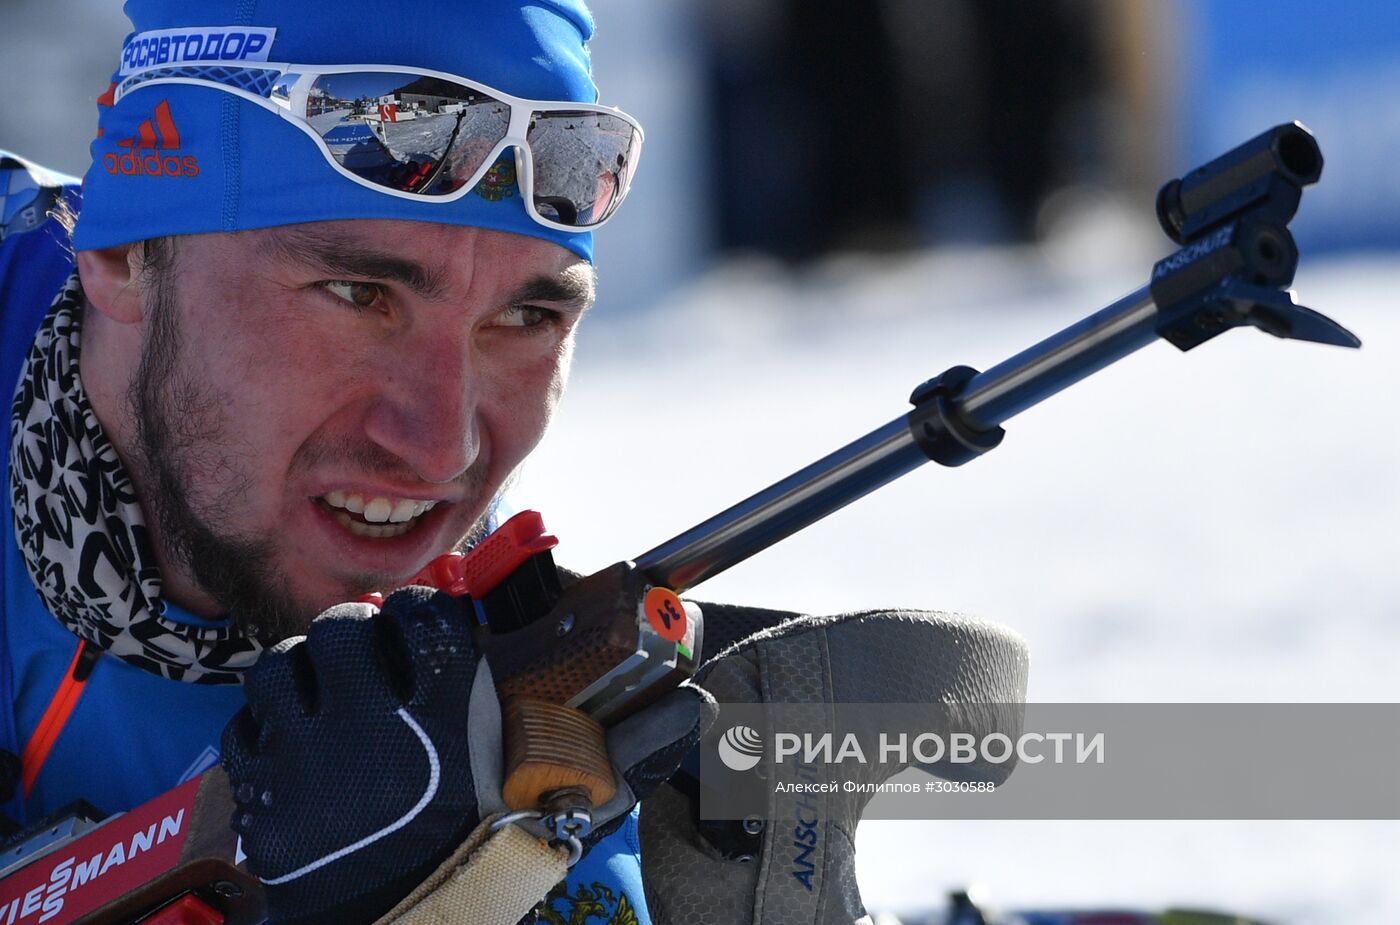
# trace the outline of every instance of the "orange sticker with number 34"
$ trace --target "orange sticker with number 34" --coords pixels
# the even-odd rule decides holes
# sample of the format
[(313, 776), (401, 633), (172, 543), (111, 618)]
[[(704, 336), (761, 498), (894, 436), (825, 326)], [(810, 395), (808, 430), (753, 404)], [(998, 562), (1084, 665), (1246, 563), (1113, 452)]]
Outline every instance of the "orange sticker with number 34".
[(672, 590), (662, 587), (653, 587), (644, 597), (643, 608), (649, 622), (658, 634), (667, 640), (679, 642), (683, 639), (687, 628), (687, 619), (683, 604), (678, 596)]

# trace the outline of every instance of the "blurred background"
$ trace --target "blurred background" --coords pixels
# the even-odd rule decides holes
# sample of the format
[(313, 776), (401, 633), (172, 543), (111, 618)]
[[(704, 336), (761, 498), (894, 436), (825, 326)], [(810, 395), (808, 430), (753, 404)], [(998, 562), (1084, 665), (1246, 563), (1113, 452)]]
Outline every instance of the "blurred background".
[[(1042, 701), (1400, 701), (1400, 504), (1396, 396), (1400, 394), (1400, 327), (1393, 305), (1400, 277), (1400, 3), (1373, 0), (1326, 5), (1300, 0), (765, 0), (592, 0), (600, 28), (592, 48), (603, 100), (636, 114), (647, 128), (646, 155), (631, 200), (600, 238), (601, 303), (583, 332), (570, 396), (512, 499), (545, 512), (566, 563), (587, 570), (636, 554), (897, 415), (913, 385), (957, 362), (985, 368), (1142, 284), (1167, 245), (1151, 212), (1159, 185), (1278, 122), (1298, 118), (1317, 134), (1327, 165), (1292, 226), (1301, 247), (1298, 300), (1338, 318), (1366, 342), (1360, 353), (1235, 332), (1185, 356), (1158, 344), (1014, 420), (1003, 449), (962, 470), (919, 471), (705, 585), (697, 596), (819, 612), (887, 604), (969, 611), (1017, 628), (1032, 647), (1031, 698)], [(1279, 923), (1400, 922), (1400, 822), (867, 822), (858, 835), (860, 883), (870, 909), (911, 921), (941, 922), (947, 892), (969, 887), (1006, 909), (1216, 909)], [(112, 0), (0, 0), (0, 146), (56, 169), (79, 174), (126, 23)]]

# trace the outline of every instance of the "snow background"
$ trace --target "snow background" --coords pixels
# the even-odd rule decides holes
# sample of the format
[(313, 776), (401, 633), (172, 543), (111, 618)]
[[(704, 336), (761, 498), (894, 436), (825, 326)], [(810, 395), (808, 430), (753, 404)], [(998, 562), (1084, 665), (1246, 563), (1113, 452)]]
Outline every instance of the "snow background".
[[(1043, 702), (1394, 701), (1400, 698), (1400, 574), (1396, 568), (1400, 457), (1393, 403), (1400, 390), (1400, 329), (1390, 296), (1400, 285), (1400, 258), (1378, 255), (1305, 262), (1298, 278), (1299, 300), (1335, 316), (1366, 341), (1361, 352), (1281, 340), (1250, 330), (1233, 331), (1187, 354), (1157, 343), (1009, 422), (1001, 449), (959, 470), (927, 466), (705, 584), (695, 596), (823, 613), (886, 604), (965, 611), (1004, 623), (1026, 636), (1031, 648), (1030, 698)], [(1044, 252), (979, 251), (890, 261), (842, 259), (797, 276), (763, 264), (717, 268), (643, 318), (608, 313), (606, 295), (583, 335), (570, 394), (515, 496), (546, 513), (562, 561), (587, 570), (645, 550), (895, 416), (915, 383), (957, 362), (985, 368), (1134, 288), (1139, 278), (1122, 273), (1091, 280), (1065, 275)], [(1393, 875), (1400, 833), (1397, 822), (1143, 822), (871, 821), (858, 832), (858, 872), (868, 907), (907, 913), (941, 905), (944, 891), (976, 883), (1005, 906), (1212, 906), (1294, 925), (1400, 921), (1400, 882)], [(1121, 251), (1121, 236), (1097, 242), (1102, 251)]]
[[(1333, 315), (1366, 342), (1359, 353), (1234, 331), (1186, 355), (1158, 343), (1011, 421), (1001, 449), (958, 471), (928, 466), (702, 586), (696, 596), (820, 612), (885, 604), (961, 610), (999, 621), (1023, 633), (1032, 648), (1031, 698), (1041, 701), (1398, 701), (1400, 445), (1392, 403), (1400, 394), (1400, 327), (1389, 298), (1400, 286), (1400, 254), (1306, 255), (1297, 280), (1300, 301)], [(583, 330), (573, 384), (555, 426), (525, 472), (516, 498), (541, 510), (561, 540), (560, 561), (590, 569), (643, 551), (903, 412), (912, 386), (956, 362), (985, 368), (1139, 286), (1162, 246), (1142, 203), (1086, 199), (1043, 249), (941, 250), (902, 258), (838, 257), (798, 274), (761, 261), (705, 262), (706, 204), (700, 186), (697, 60), (683, 3), (594, 0), (601, 31), (593, 49), (604, 94), (641, 118), (648, 130), (646, 163), (632, 200), (600, 240), (601, 305)], [(860, 884), (872, 910), (937, 909), (946, 890), (976, 884), (1006, 907), (1206, 905), (1294, 925), (1400, 922), (1400, 822), (898, 822), (866, 823), (858, 836)], [(0, 81), (25, 89), (0, 114), (0, 144), (52, 167), (81, 173), (95, 115), (90, 102), (105, 86), (126, 23), (113, 0), (7, 0), (0, 8)], [(1328, 138), (1347, 138), (1348, 125), (1315, 126), (1330, 160), (1323, 181), (1357, 175)]]

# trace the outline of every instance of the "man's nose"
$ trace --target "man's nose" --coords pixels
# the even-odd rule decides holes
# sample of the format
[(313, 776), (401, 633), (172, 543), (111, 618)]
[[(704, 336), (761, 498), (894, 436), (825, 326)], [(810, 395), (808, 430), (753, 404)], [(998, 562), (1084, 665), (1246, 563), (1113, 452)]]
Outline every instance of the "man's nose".
[(479, 398), (478, 370), (469, 341), (445, 335), (418, 339), (401, 349), (385, 351), (377, 370), (381, 379), (378, 397), (366, 420), (366, 436), (410, 465), (419, 478), (432, 482), (448, 482), (460, 476), (477, 458), (480, 448), (477, 417)]

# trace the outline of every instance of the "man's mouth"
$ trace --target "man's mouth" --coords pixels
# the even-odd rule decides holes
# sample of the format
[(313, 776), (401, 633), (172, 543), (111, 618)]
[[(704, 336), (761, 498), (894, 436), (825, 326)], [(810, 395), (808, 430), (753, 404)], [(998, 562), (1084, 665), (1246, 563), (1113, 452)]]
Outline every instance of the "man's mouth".
[(381, 496), (366, 497), (360, 494), (334, 490), (316, 499), (327, 509), (335, 520), (351, 532), (359, 536), (374, 538), (390, 538), (404, 535), (415, 528), (423, 515), (439, 502)]

